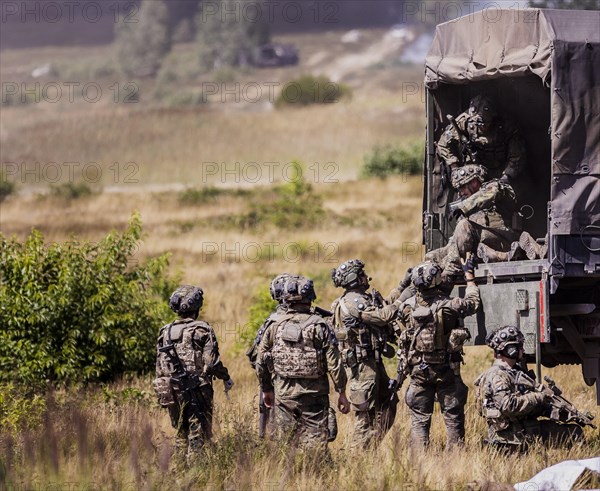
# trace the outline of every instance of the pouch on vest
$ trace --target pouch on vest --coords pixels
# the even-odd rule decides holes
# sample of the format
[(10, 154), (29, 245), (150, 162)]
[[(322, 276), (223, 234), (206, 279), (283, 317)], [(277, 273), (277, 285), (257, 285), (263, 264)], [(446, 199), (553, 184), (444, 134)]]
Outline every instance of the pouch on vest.
[(153, 380), (152, 384), (157, 396), (159, 404), (163, 407), (167, 408), (175, 405), (176, 403), (171, 383), (171, 377), (160, 377)]
[(302, 330), (300, 325), (298, 324), (287, 323), (284, 326), (281, 333), (281, 338), (285, 341), (296, 343), (299, 342), (302, 337)]
[(433, 352), (436, 348), (436, 321), (434, 313), (430, 307), (418, 306), (412, 313), (412, 321), (414, 325), (416, 335), (415, 346), (416, 350), (424, 353)]

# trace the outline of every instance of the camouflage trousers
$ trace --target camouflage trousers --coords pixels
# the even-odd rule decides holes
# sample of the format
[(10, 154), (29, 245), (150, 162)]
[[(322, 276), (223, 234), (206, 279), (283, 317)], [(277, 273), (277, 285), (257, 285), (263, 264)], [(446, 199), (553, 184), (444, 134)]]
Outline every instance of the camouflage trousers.
[(460, 258), (465, 259), (468, 252), (476, 256), (479, 243), (483, 243), (495, 250), (504, 252), (510, 250), (513, 241), (518, 240), (518, 234), (506, 226), (502, 217), (498, 212), (480, 211), (468, 217), (458, 220), (454, 232), (447, 245), (441, 248), (431, 251), (425, 255), (425, 260), (433, 260), (439, 263), (447, 274), (453, 274), (462, 273)]
[(208, 441), (212, 438), (212, 421), (213, 399), (213, 391), (211, 386), (207, 385), (197, 390), (197, 396), (206, 409), (203, 413), (203, 417), (199, 417), (188, 403), (181, 401), (174, 406), (169, 408), (169, 414), (172, 425), (177, 431), (175, 447), (175, 451), (178, 458), (184, 459), (188, 464), (192, 464), (199, 451), (204, 445)]
[(434, 402), (436, 398), (440, 405), (447, 432), (447, 443), (448, 447), (464, 443), (465, 425), (465, 418), (464, 409), (467, 399), (468, 389), (462, 380), (460, 374), (456, 374), (447, 364), (437, 365), (422, 364), (412, 367), (410, 382), (405, 398), (406, 403), (411, 413), (411, 445), (415, 447), (423, 447), (429, 444), (431, 421), (434, 408)]
[(567, 424), (549, 420), (542, 420), (528, 419), (521, 422), (515, 423), (506, 429), (496, 432), (490, 429), (489, 433), (489, 437), (485, 442), (500, 448), (510, 450), (525, 450), (529, 444), (537, 440), (549, 445), (570, 445), (579, 440), (583, 440), (583, 430), (579, 425), (572, 423)]
[(279, 397), (276, 392), (275, 398), (274, 417), (275, 417), (276, 433), (283, 440), (305, 448), (326, 448), (329, 433), (328, 428), (330, 410), (328, 394), (318, 394), (313, 393), (297, 395), (293, 397)]
[(379, 442), (391, 427), (395, 419), (397, 401), (391, 401), (391, 392), (389, 388), (390, 380), (383, 364), (372, 358), (360, 363), (348, 370), (349, 385), (348, 390), (348, 398), (355, 413), (355, 421), (352, 442), (352, 448), (366, 448)]

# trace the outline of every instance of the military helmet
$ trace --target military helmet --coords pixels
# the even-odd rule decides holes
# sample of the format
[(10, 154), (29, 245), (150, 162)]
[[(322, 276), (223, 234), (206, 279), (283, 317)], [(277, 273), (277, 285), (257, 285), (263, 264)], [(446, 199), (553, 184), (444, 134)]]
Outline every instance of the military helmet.
[(333, 282), (336, 287), (351, 288), (356, 287), (359, 283), (360, 276), (365, 274), (364, 269), (365, 264), (360, 259), (353, 259), (345, 262), (337, 268), (332, 269), (331, 275)]
[(284, 273), (279, 275), (273, 279), (270, 285), (270, 294), (273, 299), (281, 303), (284, 291), (284, 286), (285, 282), (288, 278), (292, 276), (292, 275), (288, 273)]
[(456, 190), (465, 185), (474, 179), (479, 179), (479, 181), (483, 183), (486, 175), (486, 169), (480, 165), (474, 164), (466, 164), (453, 170), (451, 176), (452, 185)]
[(471, 99), (468, 110), (469, 117), (475, 124), (490, 124), (498, 115), (496, 106), (493, 100), (488, 96), (482, 95), (478, 95)]
[(203, 304), (203, 290), (198, 287), (190, 285), (182, 285), (175, 290), (171, 296), (169, 302), (169, 307), (175, 312), (180, 315), (199, 311)]
[(415, 287), (420, 290), (424, 290), (434, 288), (438, 286), (442, 283), (442, 267), (434, 261), (427, 261), (413, 268), (412, 277), (412, 281)]
[(301, 275), (287, 275), (283, 280), (281, 290), (281, 302), (290, 303), (302, 302), (303, 303), (307, 302), (309, 303), (316, 299), (316, 295), (313, 281)]
[(523, 344), (525, 339), (524, 336), (517, 326), (506, 326), (490, 333), (486, 338), (486, 344), (496, 352), (501, 352), (508, 346), (512, 344), (521, 345)]

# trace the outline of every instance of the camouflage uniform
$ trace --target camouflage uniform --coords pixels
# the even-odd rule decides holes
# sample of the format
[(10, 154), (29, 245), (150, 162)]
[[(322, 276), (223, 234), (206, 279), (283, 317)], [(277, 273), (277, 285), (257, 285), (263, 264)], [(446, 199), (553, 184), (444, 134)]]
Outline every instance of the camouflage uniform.
[[(178, 289), (171, 298), (170, 307), (180, 314), (180, 318), (160, 329), (157, 345), (156, 379), (153, 383), (162, 406), (168, 409), (172, 425), (177, 429), (176, 446), (177, 453), (185, 453), (188, 463), (206, 441), (212, 437), (213, 390), (212, 383), (214, 377), (232, 383), (227, 369), (220, 360), (217, 340), (213, 329), (205, 322), (196, 320), (197, 312), (189, 308), (190, 317), (186, 317), (185, 309), (174, 307), (173, 300), (179, 292), (183, 298), (190, 292), (202, 290), (187, 286)], [(187, 394), (177, 383), (173, 382), (173, 377), (178, 371), (171, 358), (165, 355), (160, 349), (173, 345), (173, 355), (183, 367), (188, 376), (192, 387)], [(199, 403), (196, 410), (190, 402), (191, 396)], [(201, 297), (198, 311), (202, 302)]]
[(381, 439), (393, 424), (396, 411), (396, 403), (391, 401), (390, 380), (383, 363), (383, 356), (394, 357), (395, 350), (387, 341), (394, 342), (395, 334), (392, 325), (398, 312), (399, 302), (379, 307), (375, 305), (372, 296), (361, 288), (349, 288), (341, 297), (334, 301), (332, 308), (334, 315), (334, 328), (342, 349), (342, 355), (349, 379), (348, 398), (355, 413), (355, 426), (353, 436), (353, 446), (365, 448)]
[(488, 171), (488, 176), (493, 179), (499, 179), (504, 173), (511, 181), (521, 174), (526, 164), (526, 153), (525, 144), (516, 126), (511, 122), (496, 118), (495, 111), (488, 129), (484, 133), (478, 123), (481, 118), (480, 111), (476, 99), (471, 102), (469, 110), (460, 114), (455, 120), (462, 133), (467, 136), (471, 143), (472, 153), (476, 161), (474, 162), (469, 154), (463, 151), (460, 137), (453, 125), (449, 124), (437, 143), (437, 153), (440, 159), (444, 160), (452, 169), (467, 164), (476, 164), (483, 165)]
[(487, 443), (503, 448), (516, 448), (532, 441), (535, 437), (539, 437), (544, 442), (553, 441), (557, 443), (562, 443), (582, 438), (583, 434), (582, 428), (575, 424), (564, 424), (549, 420), (542, 420), (538, 419), (547, 408), (547, 395), (543, 392), (539, 392), (528, 389), (517, 383), (518, 374), (522, 371), (518, 364), (513, 369), (505, 361), (496, 359), (491, 368), (478, 377), (475, 382), (476, 389), (479, 393), (478, 410), (486, 418), (488, 425), (488, 434)]
[(442, 265), (446, 273), (452, 274), (459, 268), (460, 258), (465, 258), (469, 252), (476, 255), (480, 242), (497, 251), (507, 251), (511, 249), (512, 242), (518, 239), (519, 235), (512, 227), (512, 217), (516, 207), (516, 199), (512, 186), (496, 179), (483, 184), (479, 191), (458, 203), (456, 207), (464, 216), (458, 220), (454, 233), (445, 247), (431, 251), (425, 256), (425, 260), (433, 260)]
[[(488, 422), (488, 437), (485, 442), (504, 450), (523, 449), (536, 438), (540, 438), (543, 442), (566, 443), (582, 438), (584, 430), (576, 423), (559, 423), (552, 420), (539, 420), (539, 416), (545, 415), (551, 409), (552, 391), (535, 383), (534, 374), (524, 371), (517, 362), (523, 355), (524, 337), (518, 327), (506, 326), (487, 335), (486, 342), (496, 353), (496, 358), (492, 366), (475, 380), (477, 410)], [(512, 367), (507, 360), (515, 360)]]
[(256, 368), (262, 392), (275, 392), (275, 418), (280, 435), (297, 443), (302, 446), (313, 447), (325, 447), (328, 440), (329, 394), (329, 384), (327, 372), (331, 375), (335, 390), (340, 393), (344, 393), (347, 380), (336, 341), (324, 318), (311, 312), (309, 303), (288, 303), (285, 312), (277, 315), (277, 319), (268, 325), (259, 344)]
[[(441, 267), (432, 263), (425, 263), (414, 270), (416, 275), (420, 270), (434, 268), (433, 280), (423, 288), (419, 288), (416, 295), (404, 303), (399, 316), (399, 323), (402, 329), (400, 340), (400, 355), (409, 368), (410, 382), (405, 399), (411, 413), (411, 443), (416, 446), (428, 445), (432, 414), (436, 397), (440, 404), (447, 431), (447, 441), (449, 446), (464, 442), (464, 407), (466, 403), (468, 389), (462, 380), (460, 373), (460, 364), (462, 360), (462, 345), (468, 337), (468, 331), (457, 326), (459, 319), (474, 314), (480, 305), (479, 291), (476, 285), (467, 285), (465, 298), (450, 297), (437, 288), (441, 283)], [(423, 320), (421, 325), (415, 321), (420, 315)]]

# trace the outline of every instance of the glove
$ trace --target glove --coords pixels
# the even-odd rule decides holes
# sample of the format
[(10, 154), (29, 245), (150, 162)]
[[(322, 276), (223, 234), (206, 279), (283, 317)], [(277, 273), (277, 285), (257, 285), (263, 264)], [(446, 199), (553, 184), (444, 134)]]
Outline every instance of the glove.
[(450, 219), (453, 220), (457, 220), (464, 216), (464, 215), (463, 211), (459, 208), (457, 207), (455, 207), (451, 209), (450, 214)]
[(230, 378), (228, 380), (224, 381), (223, 380), (224, 388), (224, 389), (226, 393), (229, 392), (234, 385), (234, 381)]
[(507, 176), (509, 175), (503, 173), (499, 180), (499, 181), (503, 183), (510, 184), (510, 176)]
[(475, 263), (474, 255), (472, 254), (468, 254), (466, 261), (461, 260), (462, 264), (462, 268), (464, 273), (474, 275)]
[(405, 289), (411, 284), (412, 280), (412, 273), (413, 269), (409, 267), (403, 279), (399, 284), (400, 290), (404, 290)]

